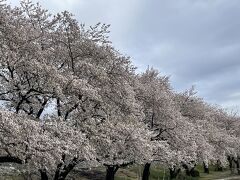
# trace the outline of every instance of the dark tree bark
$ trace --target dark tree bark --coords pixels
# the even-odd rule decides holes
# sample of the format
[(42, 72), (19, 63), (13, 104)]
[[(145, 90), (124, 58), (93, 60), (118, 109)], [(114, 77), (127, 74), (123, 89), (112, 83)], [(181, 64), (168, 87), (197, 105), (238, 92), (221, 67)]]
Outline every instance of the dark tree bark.
[(223, 168), (221, 163), (220, 160), (217, 160), (216, 171), (223, 171)]
[(189, 176), (194, 177), (199, 177), (200, 175), (199, 171), (195, 170), (195, 167), (194, 167), (190, 169), (189, 172)]
[(234, 161), (236, 165), (237, 170), (237, 174), (240, 175), (240, 160), (238, 156), (236, 160), (234, 160)]
[(227, 159), (229, 163), (229, 167), (231, 170), (232, 166), (232, 157), (230, 156), (228, 156)]
[(190, 171), (187, 165), (186, 164), (182, 164), (182, 167), (185, 169), (187, 177), (188, 176), (190, 176)]
[(69, 164), (64, 166), (63, 169), (61, 169), (63, 164), (60, 163), (57, 167), (57, 169), (55, 173), (54, 180), (64, 180), (67, 176), (73, 169), (78, 163), (79, 162), (77, 158), (74, 158)]
[(60, 171), (62, 167), (63, 163), (59, 163), (57, 166), (57, 168), (55, 172), (54, 179), (54, 180), (58, 180), (58, 179), (60, 175)]
[(181, 169), (177, 168), (179, 169), (173, 168), (175, 169), (169, 168), (170, 174), (170, 179), (175, 179), (178, 175), (180, 173)]
[(196, 165), (195, 163), (194, 167), (189, 168), (186, 164), (181, 165), (184, 167), (186, 171), (186, 175), (188, 176), (195, 177), (199, 177), (200, 175), (199, 171), (195, 170)]
[(204, 173), (205, 173), (209, 174), (209, 170), (208, 163), (207, 165), (204, 161), (203, 163)]
[(46, 170), (47, 169), (40, 169), (39, 171), (41, 176), (41, 180), (48, 180), (48, 176)]
[(41, 107), (38, 112), (36, 118), (40, 118), (40, 117), (43, 112), (48, 101), (48, 99), (44, 99), (44, 101), (41, 106)]
[(233, 165), (234, 159), (232, 156), (228, 156), (227, 159), (229, 163), (229, 168), (232, 174), (234, 173), (234, 169)]
[(105, 180), (114, 180), (114, 177), (119, 167), (120, 166), (114, 165), (116, 166), (111, 166), (107, 165), (106, 168), (107, 168), (106, 173), (106, 175)]
[(0, 163), (6, 163), (10, 162), (20, 164), (22, 164), (22, 160), (16, 157), (8, 156), (1, 156), (0, 159)]
[(60, 98), (57, 98), (57, 113), (60, 118), (62, 114), (61, 113), (61, 105)]
[(142, 178), (142, 180), (149, 180), (150, 173), (150, 169), (151, 163), (146, 163), (144, 167)]
[(237, 170), (239, 176), (240, 174), (240, 157), (237, 157)]

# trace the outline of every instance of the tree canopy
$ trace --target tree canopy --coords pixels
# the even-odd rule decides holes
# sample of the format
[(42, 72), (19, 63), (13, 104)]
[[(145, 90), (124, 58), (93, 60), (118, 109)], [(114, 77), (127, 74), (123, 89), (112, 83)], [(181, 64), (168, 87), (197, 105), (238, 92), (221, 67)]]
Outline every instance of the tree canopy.
[[(173, 171), (181, 167), (192, 169), (196, 163), (203, 163), (207, 166), (211, 163), (219, 163), (223, 166), (227, 164), (230, 157), (234, 159), (239, 159), (239, 125), (239, 117), (215, 105), (212, 105), (197, 97), (194, 88), (179, 93), (174, 91), (167, 76), (163, 76), (155, 68), (148, 68), (145, 72), (137, 74), (130, 58), (123, 55), (113, 47), (108, 37), (109, 25), (99, 23), (88, 28), (78, 23), (72, 14), (66, 11), (53, 15), (39, 5), (28, 1), (21, 1), (21, 7), (11, 7), (4, 1), (0, 1), (0, 99), (1, 103), (0, 118), (0, 162), (13, 162), (26, 165), (39, 172), (41, 179), (52, 179), (56, 180), (65, 179), (70, 171), (81, 162), (86, 162), (89, 167), (96, 166), (105, 166), (107, 170), (106, 179), (114, 180), (114, 175), (119, 168), (132, 164), (143, 164), (149, 168), (151, 163), (156, 161)], [(143, 178), (148, 179), (149, 172), (144, 169)]]

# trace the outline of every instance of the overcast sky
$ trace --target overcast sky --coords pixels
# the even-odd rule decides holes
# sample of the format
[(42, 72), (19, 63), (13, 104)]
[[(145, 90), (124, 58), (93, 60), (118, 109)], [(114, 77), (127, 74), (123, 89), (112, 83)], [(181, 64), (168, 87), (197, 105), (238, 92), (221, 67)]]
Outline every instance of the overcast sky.
[[(133, 62), (140, 72), (146, 69), (148, 65), (158, 69), (164, 75), (170, 75), (173, 88), (178, 91), (190, 88), (192, 84), (195, 85), (199, 95), (209, 102), (215, 104), (240, 110), (240, 15), (240, 0), (39, 0), (40, 3), (51, 12), (55, 13), (60, 11), (67, 10), (73, 13), (80, 23), (84, 23), (87, 25), (93, 25), (99, 22), (111, 24), (110, 31), (110, 39), (115, 47), (122, 53), (132, 57)], [(18, 4), (19, 0), (9, 0), (14, 5)]]

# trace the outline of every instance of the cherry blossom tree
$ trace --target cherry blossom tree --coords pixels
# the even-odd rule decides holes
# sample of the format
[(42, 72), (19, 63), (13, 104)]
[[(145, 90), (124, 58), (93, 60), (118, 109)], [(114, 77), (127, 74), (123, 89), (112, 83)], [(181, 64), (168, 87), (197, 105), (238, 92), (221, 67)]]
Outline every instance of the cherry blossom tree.
[(91, 133), (92, 137), (91, 138), (95, 145), (97, 154), (97, 160), (106, 167), (107, 170), (106, 179), (110, 180), (114, 179), (114, 175), (120, 167), (124, 167), (136, 163), (141, 164), (147, 161), (152, 158), (152, 149), (154, 144), (150, 142), (151, 137), (151, 133), (146, 129), (145, 124), (140, 123), (136, 121), (129, 120), (126, 122), (122, 122), (120, 121), (114, 122), (110, 120), (103, 123), (99, 125), (95, 132)]
[[(26, 113), (29, 117), (41, 122), (44, 112), (49, 111), (48, 107), (50, 107), (51, 120), (60, 119), (69, 122), (68, 126), (86, 134), (91, 143), (98, 141), (100, 136), (105, 144), (100, 144), (103, 148), (98, 153), (104, 152), (104, 148), (109, 146), (107, 138), (109, 134), (108, 130), (114, 132), (111, 136), (120, 138), (123, 143), (118, 144), (117, 146), (123, 145), (125, 156), (129, 155), (131, 160), (125, 160), (119, 157), (123, 163), (127, 163), (137, 162), (142, 156), (140, 149), (136, 144), (141, 144), (142, 150), (144, 145), (150, 148), (149, 143), (140, 143), (147, 140), (148, 134), (143, 125), (141, 127), (136, 127), (136, 132), (128, 142), (124, 143), (127, 137), (123, 136), (117, 137), (120, 135), (117, 129), (111, 130), (115, 124), (120, 126), (122, 134), (128, 134), (131, 132), (127, 127), (133, 130), (133, 127), (129, 124), (128, 120), (135, 121), (142, 118), (143, 114), (139, 105), (135, 97), (135, 92), (133, 86), (135, 82), (134, 75), (134, 69), (129, 58), (123, 56), (113, 48), (107, 39), (108, 25), (104, 25), (98, 24), (86, 31), (83, 25), (79, 26), (77, 22), (70, 13), (66, 12), (52, 16), (39, 5), (35, 5), (28, 1), (22, 1), (21, 6), (13, 9), (9, 6), (1, 5), (1, 44), (0, 79), (1, 83), (0, 92), (0, 98), (4, 103), (4, 107), (20, 116)], [(146, 135), (141, 139), (136, 139), (137, 133)], [(122, 163), (115, 162), (107, 163), (110, 166)], [(73, 155), (71, 161), (79, 161)], [(107, 153), (114, 153), (114, 143), (112, 146), (113, 150)], [(103, 158), (98, 161), (106, 164)], [(106, 131), (101, 130), (101, 126), (105, 127)], [(130, 145), (132, 151), (127, 151)], [(92, 134), (95, 131), (100, 134)]]
[(178, 105), (183, 116), (187, 118), (191, 122), (195, 125), (196, 138), (196, 142), (198, 147), (197, 154), (197, 162), (203, 162), (205, 171), (207, 173), (209, 172), (208, 167), (208, 163), (215, 163), (223, 165), (226, 165), (226, 158), (228, 153), (234, 149), (232, 145), (234, 141), (235, 137), (230, 135), (224, 128), (224, 125), (229, 117), (225, 111), (218, 107), (208, 104), (201, 99), (196, 96), (195, 95), (194, 87), (189, 90), (184, 92), (185, 93), (176, 94), (175, 99)]
[(228, 114), (221, 108), (208, 104), (202, 99), (197, 97), (193, 88), (182, 93), (177, 93), (173, 91), (167, 76), (161, 76), (157, 70), (148, 68), (143, 74), (136, 74), (135, 69), (129, 57), (124, 56), (114, 48), (108, 38), (109, 25), (99, 23), (88, 28), (78, 23), (72, 14), (66, 11), (53, 15), (39, 5), (26, 0), (21, 2), (21, 6), (13, 8), (7, 5), (4, 1), (0, 0), (0, 99), (3, 110), (0, 110), (0, 161), (12, 161), (30, 166), (38, 170), (43, 178), (64, 179), (79, 161), (90, 161), (94, 164), (106, 166), (106, 179), (112, 180), (118, 168), (134, 163), (145, 164), (143, 175), (144, 180), (149, 179), (149, 170), (152, 162), (157, 161), (169, 168), (173, 179), (183, 166), (190, 175), (193, 171), (196, 163), (204, 163), (207, 171), (208, 163), (217, 163), (226, 164), (228, 158), (230, 164), (234, 159), (239, 169), (239, 118)]
[(1, 158), (3, 161), (16, 162), (21, 164), (25, 164), (30, 168), (39, 170), (42, 179), (47, 179), (51, 177), (56, 180), (63, 179), (67, 176), (71, 169), (80, 161), (91, 160), (95, 158), (95, 154), (94, 150), (90, 145), (84, 134), (68, 126), (67, 123), (61, 120), (40, 122), (29, 118), (28, 116), (18, 115), (12, 112), (1, 110), (0, 113), (0, 146)]
[[(154, 131), (154, 136), (153, 134), (152, 140), (163, 141), (163, 140), (167, 141), (169, 147), (170, 153), (163, 154), (164, 151), (157, 154), (153, 155), (153, 160), (164, 159), (160, 156), (166, 156), (164, 163), (167, 164), (170, 169), (171, 170), (184, 162), (190, 158), (191, 160), (195, 158), (195, 150), (194, 152), (195, 145), (194, 140), (192, 140), (191, 132), (194, 127), (193, 123), (188, 123), (181, 115), (174, 101), (174, 93), (173, 93), (169, 82), (168, 77), (160, 76), (158, 71), (153, 69), (147, 69), (145, 73), (138, 77), (139, 81), (138, 89), (136, 89), (137, 93), (137, 97), (140, 102), (142, 102), (143, 110), (145, 114), (145, 118), (144, 121), (148, 126), (150, 130)], [(143, 175), (144, 180), (149, 178), (149, 172), (150, 162), (146, 163)], [(190, 152), (192, 156), (189, 155)], [(182, 156), (178, 155), (182, 154)]]

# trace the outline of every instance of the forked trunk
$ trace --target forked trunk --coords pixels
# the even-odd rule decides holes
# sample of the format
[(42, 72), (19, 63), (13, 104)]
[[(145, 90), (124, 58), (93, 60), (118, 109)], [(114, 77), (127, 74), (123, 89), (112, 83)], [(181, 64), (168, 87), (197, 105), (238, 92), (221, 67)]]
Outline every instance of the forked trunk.
[(69, 164), (64, 166), (63, 165), (61, 162), (57, 167), (57, 169), (55, 173), (54, 180), (62, 180), (66, 179), (67, 176), (73, 169), (78, 163), (79, 162), (77, 158), (73, 158)]

